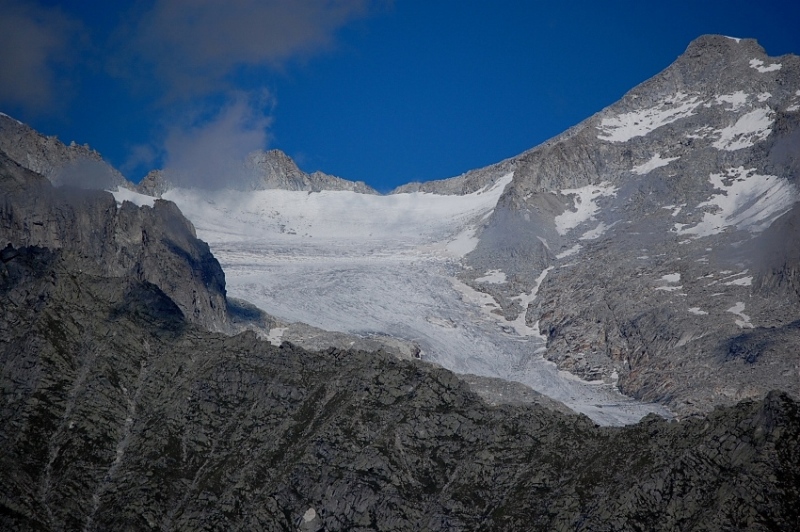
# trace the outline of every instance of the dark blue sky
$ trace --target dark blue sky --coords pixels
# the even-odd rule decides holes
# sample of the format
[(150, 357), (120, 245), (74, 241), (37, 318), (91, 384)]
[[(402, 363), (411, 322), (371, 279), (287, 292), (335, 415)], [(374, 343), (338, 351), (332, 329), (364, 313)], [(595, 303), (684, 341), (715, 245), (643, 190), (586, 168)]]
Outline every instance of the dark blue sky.
[(548, 139), (619, 99), (625, 92), (668, 66), (699, 35), (710, 33), (756, 38), (770, 55), (800, 52), (800, 2), (770, 1), (573, 2), (414, 0), (379, 1), (357, 0), (161, 0), (117, 2), (61, 2), (0, 0), (0, 110), (60, 139), (90, 144), (135, 182), (152, 168), (170, 167), (198, 173), (224, 174), (227, 160), (236, 161), (255, 148), (278, 148), (290, 154), (306, 172), (317, 170), (368, 183), (384, 192), (407, 181), (445, 178), (513, 156)]

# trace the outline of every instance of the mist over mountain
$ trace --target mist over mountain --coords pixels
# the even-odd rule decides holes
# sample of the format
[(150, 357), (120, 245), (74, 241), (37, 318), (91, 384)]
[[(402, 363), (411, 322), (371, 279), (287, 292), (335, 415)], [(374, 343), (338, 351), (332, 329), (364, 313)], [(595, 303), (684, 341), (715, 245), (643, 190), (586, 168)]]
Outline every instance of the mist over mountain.
[(447, 180), (408, 184), (382, 196), (366, 185), (317, 172), (307, 175), (281, 151), (251, 152), (228, 178), (204, 187), (164, 169), (133, 185), (88, 147), (61, 144), (4, 115), (0, 116), (0, 363), (4, 402), (0, 408), (0, 522), (5, 529), (445, 530), (794, 529), (800, 527), (800, 325), (800, 210), (800, 56), (770, 57), (754, 40), (701, 36), (671, 66), (566, 132), (519, 155)]

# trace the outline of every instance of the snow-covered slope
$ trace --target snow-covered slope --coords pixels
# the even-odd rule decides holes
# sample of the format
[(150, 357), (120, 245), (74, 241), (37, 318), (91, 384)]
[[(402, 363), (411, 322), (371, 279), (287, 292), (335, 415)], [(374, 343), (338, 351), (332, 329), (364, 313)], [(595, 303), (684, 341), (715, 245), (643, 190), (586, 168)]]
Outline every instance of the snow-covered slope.
[[(524, 309), (514, 322), (491, 311), (499, 307), (488, 294), (479, 292), (457, 280), (462, 257), (476, 246), (476, 234), (513, 177), (510, 173), (490, 185), (468, 195), (452, 196), (418, 192), (380, 196), (341, 191), (306, 192), (274, 190), (248, 192), (171, 189), (163, 197), (176, 203), (195, 226), (199, 237), (207, 241), (226, 272), (228, 295), (249, 300), (271, 314), (289, 322), (300, 321), (325, 329), (365, 335), (380, 332), (415, 342), (422, 350), (422, 358), (456, 371), (519, 381), (574, 408), (605, 424), (629, 423), (652, 411), (668, 414), (663, 408), (631, 401), (606, 384), (583, 382), (541, 358), (542, 341), (537, 330), (524, 324)], [(145, 203), (153, 199), (124, 190), (117, 192), (117, 199)], [(534, 291), (520, 294), (526, 303), (536, 299)]]

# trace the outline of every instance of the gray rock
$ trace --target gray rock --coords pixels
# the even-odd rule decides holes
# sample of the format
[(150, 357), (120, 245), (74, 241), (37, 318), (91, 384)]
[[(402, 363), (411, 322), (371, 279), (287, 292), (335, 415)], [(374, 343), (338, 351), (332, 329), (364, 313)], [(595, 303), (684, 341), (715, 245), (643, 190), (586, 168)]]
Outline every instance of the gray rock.
[(489, 406), (452, 373), (422, 362), (357, 351), (308, 352), (288, 344), (276, 348), (250, 332), (231, 337), (207, 332), (188, 322), (179, 308), (155, 285), (128, 276), (121, 279), (85, 273), (64, 251), (30, 247), (9, 249), (0, 263), (0, 297), (9, 303), (0, 314), (0, 391), (0, 528), (11, 529), (315, 530), (452, 529), (556, 530), (795, 529), (800, 523), (800, 404), (781, 392), (678, 423), (649, 416), (639, 424), (623, 428), (599, 428), (582, 416), (564, 414), (535, 404)]
[(133, 184), (126, 180), (122, 174), (102, 159), (99, 153), (86, 145), (78, 145), (72, 142), (69, 146), (65, 145), (54, 136), (44, 136), (26, 125), (0, 112), (0, 150), (23, 167), (44, 176), (57, 186), (67, 185), (75, 187), (93, 189), (108, 189), (120, 186), (133, 189)]

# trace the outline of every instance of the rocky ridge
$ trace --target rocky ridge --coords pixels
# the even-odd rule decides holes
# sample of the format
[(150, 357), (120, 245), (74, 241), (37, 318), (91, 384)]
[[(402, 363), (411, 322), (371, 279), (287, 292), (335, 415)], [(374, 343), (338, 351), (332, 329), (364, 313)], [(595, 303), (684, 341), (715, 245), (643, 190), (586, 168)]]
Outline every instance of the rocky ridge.
[(120, 186), (131, 189), (135, 187), (120, 172), (104, 161), (98, 152), (85, 145), (78, 145), (74, 141), (66, 146), (54, 136), (45, 136), (19, 121), (0, 112), (0, 151), (5, 152), (7, 156), (25, 168), (44, 176), (56, 186), (67, 185), (92, 189), (105, 189)]
[(176, 303), (189, 321), (217, 331), (230, 331), (230, 323), (226, 304), (224, 273), (206, 244), (198, 239), (192, 225), (171, 202), (156, 200), (153, 207), (139, 207), (127, 201), (118, 206), (112, 194), (98, 190), (89, 190), (70, 187), (55, 188), (48, 180), (22, 167), (0, 151), (0, 240), (12, 246), (38, 246), (63, 251), (81, 270), (93, 275), (123, 278), (130, 276), (156, 285)]
[(247, 332), (233, 337), (208, 332), (189, 322), (175, 303), (155, 285), (129, 276), (123, 279), (88, 273), (61, 250), (7, 247), (0, 255), (0, 296), (9, 304), (0, 315), (0, 366), (2, 370), (0, 420), (0, 527), (18, 530), (107, 529), (218, 530), (608, 530), (631, 529), (666, 530), (788, 530), (800, 527), (800, 405), (785, 394), (772, 393), (760, 400), (720, 409), (703, 418), (671, 423), (653, 416), (626, 428), (599, 428), (582, 416), (565, 414), (536, 405), (488, 406), (451, 373), (421, 362), (356, 351), (307, 352), (286, 343), (277, 348)]
[[(258, 151), (249, 155), (244, 162), (241, 176), (226, 185), (225, 187), (242, 190), (269, 190), (273, 189), (315, 192), (326, 190), (343, 190), (366, 194), (377, 194), (377, 192), (363, 182), (351, 181), (317, 171), (310, 174), (302, 171), (290, 157), (280, 150), (274, 149), (266, 151)], [(171, 178), (168, 171), (155, 170), (148, 173), (136, 188), (138, 192), (151, 196), (160, 197), (168, 190), (177, 186), (192, 187), (191, 177), (184, 180)]]
[[(520, 313), (519, 296), (538, 288), (538, 297), (527, 309), (527, 322), (548, 337), (547, 359), (584, 378), (615, 383), (626, 395), (663, 403), (684, 416), (759, 395), (775, 386), (798, 394), (800, 377), (793, 354), (800, 343), (795, 324), (800, 317), (800, 302), (796, 292), (798, 264), (797, 242), (796, 203), (800, 198), (800, 59), (796, 54), (770, 58), (754, 40), (707, 36), (695, 40), (671, 67), (626, 94), (620, 101), (547, 142), (503, 163), (515, 176), (481, 231), (479, 246), (467, 258), (463, 279), (475, 288), (493, 296), (508, 317)], [(504, 273), (504, 282), (478, 282), (491, 271)], [(474, 176), (493, 177), (499, 174), (490, 166)], [(432, 190), (452, 185), (430, 184)]]

